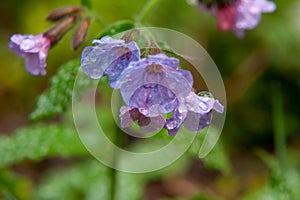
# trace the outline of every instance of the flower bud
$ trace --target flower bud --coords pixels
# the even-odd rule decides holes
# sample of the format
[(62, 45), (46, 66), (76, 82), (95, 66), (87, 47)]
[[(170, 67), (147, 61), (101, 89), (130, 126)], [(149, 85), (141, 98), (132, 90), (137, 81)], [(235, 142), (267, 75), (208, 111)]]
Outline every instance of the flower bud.
[(79, 26), (76, 31), (73, 38), (72, 45), (73, 49), (76, 50), (82, 43), (85, 39), (87, 34), (90, 22), (90, 18), (86, 18), (80, 22)]
[(76, 22), (79, 17), (78, 13), (77, 15), (74, 15), (68, 16), (62, 19), (54, 26), (46, 31), (43, 35), (51, 40), (51, 44), (52, 46), (56, 44), (60, 39), (69, 29), (73, 27), (73, 26)]
[(60, 8), (54, 10), (50, 12), (46, 19), (47, 21), (51, 21), (53, 22), (57, 21), (66, 16), (69, 15), (76, 13), (77, 13), (82, 10), (82, 7), (76, 6), (68, 6)]

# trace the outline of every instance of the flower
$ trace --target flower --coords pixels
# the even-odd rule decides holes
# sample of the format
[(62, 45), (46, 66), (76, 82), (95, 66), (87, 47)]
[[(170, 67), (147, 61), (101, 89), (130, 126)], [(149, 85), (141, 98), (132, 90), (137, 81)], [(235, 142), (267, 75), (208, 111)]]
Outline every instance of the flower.
[[(121, 107), (119, 116), (121, 128), (126, 128), (130, 126), (136, 121), (141, 130), (145, 132), (154, 132), (159, 130), (164, 127), (172, 136), (176, 135), (183, 124), (190, 130), (200, 130), (209, 125), (211, 121), (213, 109), (219, 112), (223, 112), (223, 107), (218, 101), (209, 96), (199, 96), (192, 92), (193, 80), (191, 72), (179, 68), (179, 59), (168, 56), (162, 53), (151, 55), (141, 59), (139, 48), (135, 42), (131, 42), (127, 43), (123, 40), (117, 40), (110, 37), (104, 37), (100, 40), (93, 40), (95, 46), (91, 46), (84, 49), (81, 60), (81, 65), (83, 70), (90, 78), (97, 79), (108, 74), (109, 81), (112, 88), (119, 89), (122, 97), (126, 105)], [(171, 119), (165, 119), (164, 114), (172, 113)], [(194, 125), (188, 121), (193, 120)]]
[(199, 10), (208, 10), (212, 15), (216, 16), (217, 20), (217, 27), (222, 31), (233, 30), (236, 35), (241, 38), (244, 37), (245, 30), (250, 30), (255, 28), (259, 24), (261, 17), (261, 13), (269, 13), (274, 12), (276, 8), (276, 4), (274, 2), (266, 0), (236, 0), (231, 3), (227, 3), (221, 2), (220, 4), (216, 3), (212, 3), (206, 4), (202, 3), (198, 3)]
[(99, 40), (94, 40), (93, 43), (96, 46), (90, 46), (85, 48), (82, 54), (81, 61), (81, 66), (86, 75), (93, 79), (98, 79), (108, 74), (109, 82), (112, 88), (115, 88), (116, 83), (120, 76), (123, 70), (128, 67), (129, 63), (132, 61), (138, 61), (140, 58), (140, 51), (137, 45), (134, 41), (127, 43), (123, 40), (114, 39), (108, 36), (105, 36)]
[(170, 119), (167, 119), (165, 124), (164, 127), (164, 128), (168, 130), (169, 135), (174, 136), (177, 134), (180, 128), (186, 117), (187, 112), (180, 113), (177, 108), (173, 113)]
[(138, 124), (142, 131), (147, 132), (154, 132), (159, 130), (164, 126), (165, 122), (165, 118), (161, 115), (159, 115), (155, 117), (147, 117), (141, 113), (139, 111), (137, 108), (131, 108), (126, 106), (122, 106), (120, 109), (120, 122), (121, 128), (126, 128), (130, 126), (134, 121), (138, 121)]
[(131, 62), (128, 67), (124, 70), (117, 83), (115, 88), (119, 88), (124, 101), (129, 107), (138, 108), (140, 113), (148, 117), (153, 117), (173, 111), (187, 95), (188, 95), (192, 88), (193, 81), (191, 73), (189, 71), (178, 69), (179, 59), (169, 57), (163, 54), (157, 54), (155, 55), (150, 55), (146, 58), (140, 60), (136, 62)]
[(224, 112), (224, 106), (216, 99), (214, 99), (210, 92), (203, 91), (196, 95), (195, 93), (191, 92), (189, 96), (186, 99), (187, 107), (188, 113), (187, 111), (186, 117), (183, 124), (185, 128), (186, 128), (191, 131), (198, 131), (210, 125), (213, 116), (212, 115), (212, 110), (216, 110), (219, 114)]
[(211, 124), (212, 116), (212, 110), (215, 110), (220, 113), (224, 113), (224, 107), (220, 104), (218, 100), (214, 99), (210, 93), (205, 91), (199, 93), (198, 95), (191, 91), (184, 101), (179, 107), (179, 108), (174, 111), (170, 119), (167, 120), (165, 126), (169, 133), (169, 135), (176, 135), (180, 128), (183, 123), (185, 128), (191, 131), (197, 131), (201, 130)]
[(46, 60), (48, 53), (48, 51), (51, 45), (51, 40), (46, 37), (43, 36), (43, 34), (39, 34), (35, 36), (33, 35), (27, 35), (15, 34), (11, 36), (9, 46), (10, 50), (11, 50), (18, 56), (26, 59), (26, 63), (25, 65), (28, 72), (34, 75), (46, 75), (46, 69), (45, 71), (46, 64)]
[(243, 37), (244, 35), (244, 30), (254, 29), (258, 24), (260, 21), (262, 12), (263, 13), (267, 13), (274, 12), (276, 8), (276, 7), (275, 3), (267, 0), (241, 0), (236, 3), (235, 8), (236, 6), (236, 22), (233, 28), (234, 31), (238, 37)]

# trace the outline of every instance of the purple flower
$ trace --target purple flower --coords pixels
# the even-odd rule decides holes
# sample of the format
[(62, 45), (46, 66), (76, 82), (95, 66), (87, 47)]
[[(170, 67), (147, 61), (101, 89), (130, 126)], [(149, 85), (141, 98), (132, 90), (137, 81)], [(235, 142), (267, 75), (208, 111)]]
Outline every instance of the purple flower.
[(247, 30), (253, 29), (259, 24), (261, 17), (261, 13), (267, 13), (274, 12), (276, 8), (276, 4), (274, 2), (266, 0), (237, 0), (225, 5), (223, 1), (221, 4), (213, 3), (206, 4), (198, 2), (198, 6), (200, 10), (204, 11), (208, 11), (217, 18), (217, 25), (220, 30), (223, 31), (233, 30), (236, 35), (241, 38), (244, 36), (244, 31)]
[(161, 115), (159, 115), (155, 117), (147, 117), (141, 113), (139, 111), (137, 108), (132, 108), (124, 106), (120, 108), (120, 120), (121, 128), (126, 128), (130, 126), (134, 121), (137, 121), (139, 126), (143, 132), (154, 132), (159, 130), (164, 126), (165, 122), (165, 120), (163, 116)]
[(193, 81), (191, 73), (189, 71), (178, 69), (179, 59), (169, 57), (163, 54), (158, 54), (156, 55), (150, 55), (146, 58), (140, 60), (136, 62), (131, 62), (128, 67), (124, 70), (115, 88), (119, 88), (124, 101), (129, 107), (138, 108), (140, 113), (148, 117), (153, 117), (173, 111), (187, 95), (188, 95), (192, 88)]
[(174, 136), (177, 134), (180, 128), (186, 117), (187, 112), (180, 113), (177, 108), (173, 113), (170, 119), (167, 119), (165, 124), (164, 128), (168, 130), (169, 135)]
[(240, 0), (235, 4), (236, 10), (236, 22), (233, 28), (234, 31), (238, 37), (243, 37), (244, 35), (244, 30), (254, 29), (258, 24), (260, 21), (262, 12), (263, 13), (267, 13), (274, 12), (276, 8), (276, 7), (275, 3), (267, 0)]
[(140, 51), (136, 43), (134, 42), (125, 43), (125, 41), (121, 40), (114, 39), (108, 36), (106, 36), (98, 40), (94, 40), (93, 43), (96, 46), (90, 46), (85, 48), (82, 54), (81, 61), (81, 65), (83, 70), (90, 78), (94, 79), (98, 79), (103, 76), (108, 75), (109, 81), (112, 88), (115, 88), (117, 80), (119, 79), (120, 75), (124, 69), (128, 67), (129, 63), (132, 61), (138, 61), (140, 58)]
[(224, 108), (219, 102), (219, 101), (213, 98), (210, 93), (204, 91), (199, 93), (199, 95), (195, 94), (194, 92), (190, 92), (183, 102), (180, 104), (179, 108), (174, 111), (170, 119), (166, 120), (165, 128), (168, 129), (169, 135), (176, 135), (180, 128), (183, 123), (185, 128), (191, 131), (197, 131), (201, 130), (210, 124), (212, 119), (212, 110), (215, 110), (220, 113), (223, 113)]
[(27, 71), (34, 75), (45, 75), (46, 73), (45, 66), (46, 68), (46, 60), (48, 53), (48, 51), (51, 45), (51, 40), (46, 37), (43, 36), (43, 34), (39, 34), (35, 36), (33, 35), (29, 35), (13, 34), (10, 39), (9, 48), (18, 56), (26, 59), (26, 64), (25, 64)]

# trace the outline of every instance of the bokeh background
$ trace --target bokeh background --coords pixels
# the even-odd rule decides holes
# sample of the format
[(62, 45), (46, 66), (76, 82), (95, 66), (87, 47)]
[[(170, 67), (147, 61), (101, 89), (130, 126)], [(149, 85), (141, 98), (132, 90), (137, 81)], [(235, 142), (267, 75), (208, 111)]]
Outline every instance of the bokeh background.
[[(300, 48), (300, 2), (295, 0), (286, 1), (282, 0), (276, 1), (277, 9), (274, 13), (262, 15), (262, 20), (257, 28), (247, 32), (245, 39), (238, 39), (232, 32), (222, 33), (217, 30), (215, 19), (210, 15), (200, 11), (194, 6), (189, 5), (183, 0), (163, 0), (150, 16), (148, 21), (149, 25), (173, 29), (188, 35), (202, 44), (215, 62), (221, 73), (226, 87), (228, 102), (227, 118), (220, 140), (219, 152), (210, 157), (212, 165), (190, 156), (184, 167), (168, 172), (159, 173), (145, 181), (142, 188), (131, 188), (139, 194), (126, 193), (115, 199), (191, 199), (240, 199), (255, 198), (254, 195), (261, 195), (273, 200), (279, 194), (284, 194), (283, 199), (289, 199), (287, 188), (291, 179), (298, 179), (291, 183), (299, 188), (300, 158), (300, 66), (299, 62)], [(35, 107), (38, 95), (49, 87), (49, 81), (61, 65), (71, 59), (79, 57), (83, 48), (103, 31), (103, 26), (93, 21), (84, 45), (76, 51), (71, 50), (71, 32), (64, 36), (58, 45), (50, 51), (47, 61), (47, 75), (43, 77), (34, 77), (25, 71), (24, 60), (17, 58), (8, 48), (10, 35), (15, 33), (38, 34), (53, 25), (45, 21), (45, 17), (53, 9), (67, 5), (79, 5), (80, 1), (64, 0), (41, 1), (37, 0), (1, 0), (0, 5), (0, 127), (1, 139), (12, 136), (16, 130), (24, 126), (31, 126), (36, 123), (30, 121), (28, 117)], [(49, 186), (47, 192), (36, 195), (40, 184), (71, 167), (74, 179), (81, 180), (78, 174), (85, 174), (88, 169), (77, 167), (79, 157), (62, 157), (54, 155), (34, 161), (27, 159), (1, 169), (0, 178), (0, 199), (31, 199), (33, 194), (42, 199), (54, 199), (52, 193), (63, 193), (69, 190), (70, 196), (60, 196), (69, 199), (89, 199), (95, 191), (87, 186), (83, 192), (70, 183), (56, 191)], [(134, 19), (147, 1), (143, 0), (107, 0), (99, 1), (93, 0), (93, 9), (109, 24), (126, 19)], [(288, 169), (280, 168), (280, 151), (274, 146), (276, 127), (282, 123), (285, 136), (286, 152)], [(284, 103), (278, 113), (272, 103), (279, 98)], [(60, 123), (63, 117), (57, 117), (44, 123)], [(289, 172), (292, 170), (291, 176), (283, 175), (283, 171)], [(130, 182), (126, 182), (121, 187), (132, 186)], [(103, 187), (98, 193), (108, 193)], [(78, 186), (86, 184), (79, 181)], [(88, 179), (94, 179), (90, 173)], [(5, 149), (7, 154), (11, 149)], [(106, 184), (106, 179), (100, 180)], [(99, 199), (108, 198), (104, 196)]]

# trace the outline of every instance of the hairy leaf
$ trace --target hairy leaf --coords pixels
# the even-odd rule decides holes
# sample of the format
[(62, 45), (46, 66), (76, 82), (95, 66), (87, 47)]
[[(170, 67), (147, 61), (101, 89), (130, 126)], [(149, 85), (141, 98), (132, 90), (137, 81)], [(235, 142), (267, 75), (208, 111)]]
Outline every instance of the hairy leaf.
[(52, 156), (75, 156), (80, 155), (87, 154), (87, 151), (81, 143), (76, 131), (72, 128), (55, 125), (46, 125), (44, 126), (37, 126), (20, 129), (16, 133), (9, 137), (2, 137), (0, 140), (0, 167), (5, 167), (19, 162), (25, 159), (36, 160), (40, 160), (45, 157)]
[(110, 180), (109, 177), (109, 169), (101, 164), (100, 162), (93, 161), (89, 161), (58, 172), (54, 171), (44, 178), (41, 183), (38, 187), (32, 199), (37, 199), (41, 200), (46, 199), (48, 200), (53, 199), (53, 200), (58, 199), (96, 199), (109, 199)]
[[(71, 200), (76, 199), (97, 200), (110, 199), (111, 180), (110, 177), (110, 169), (99, 162), (95, 161), (89, 161), (84, 163), (73, 166), (71, 168), (63, 170), (58, 173), (56, 171), (50, 174), (42, 180), (35, 193), (33, 199), (37, 199), (41, 200), (45, 199), (49, 200), (64, 199), (69, 199)], [(142, 175), (138, 175), (125, 173), (116, 172), (116, 190), (115, 199), (122, 200), (140, 200), (143, 193), (144, 182)]]
[[(72, 97), (73, 87), (80, 64), (78, 59), (69, 62), (61, 66), (57, 74), (51, 78), (50, 88), (46, 91), (38, 98), (37, 103), (35, 110), (31, 113), (30, 118), (35, 121), (37, 121), (51, 118), (57, 115), (65, 112), (72, 101)], [(87, 77), (87, 81), (82, 81), (80, 84), (84, 86), (88, 86), (89, 82)]]

